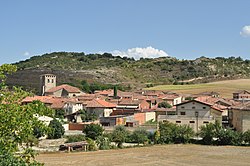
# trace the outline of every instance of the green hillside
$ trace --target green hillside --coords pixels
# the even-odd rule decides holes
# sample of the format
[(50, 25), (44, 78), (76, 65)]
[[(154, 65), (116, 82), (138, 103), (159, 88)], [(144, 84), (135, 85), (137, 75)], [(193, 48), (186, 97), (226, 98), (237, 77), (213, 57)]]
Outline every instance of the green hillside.
[(55, 73), (58, 77), (58, 83), (70, 83), (80, 87), (80, 81), (85, 80), (89, 82), (99, 82), (105, 84), (121, 84), (135, 88), (149, 87), (154, 85), (171, 84), (189, 84), (210, 82), (220, 80), (244, 78), (249, 78), (250, 68), (250, 60), (243, 60), (239, 57), (222, 58), (224, 57), (210, 58), (203, 57), (193, 60), (181, 60), (171, 57), (166, 57), (151, 59), (146, 59), (134, 60), (133, 58), (121, 57), (116, 57), (109, 53), (99, 54), (91, 54), (85, 55), (84, 53), (66, 52), (53, 52), (55, 53), (46, 54), (39, 56), (35, 56), (27, 60), (16, 63), (18, 67), (18, 72), (12, 76), (9, 76), (8, 83), (12, 85), (20, 85), (26, 88), (35, 89), (39, 86), (39, 75), (46, 73)]

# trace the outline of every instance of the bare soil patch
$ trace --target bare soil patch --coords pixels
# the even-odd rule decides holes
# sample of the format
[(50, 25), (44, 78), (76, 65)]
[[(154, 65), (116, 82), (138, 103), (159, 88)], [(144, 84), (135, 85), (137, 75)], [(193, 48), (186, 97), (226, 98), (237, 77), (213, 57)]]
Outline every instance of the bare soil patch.
[(40, 154), (37, 158), (37, 160), (44, 163), (49, 166), (58, 166), (69, 165), (82, 166), (80, 165), (89, 166), (135, 166), (139, 165), (146, 166), (158, 166), (175, 165), (192, 166), (197, 165), (209, 166), (226, 165), (228, 166), (249, 165), (250, 161), (250, 147), (221, 146), (211, 146), (193, 145), (159, 145), (148, 147), (135, 148), (131, 148), (116, 150), (89, 152), (58, 153), (46, 154)]

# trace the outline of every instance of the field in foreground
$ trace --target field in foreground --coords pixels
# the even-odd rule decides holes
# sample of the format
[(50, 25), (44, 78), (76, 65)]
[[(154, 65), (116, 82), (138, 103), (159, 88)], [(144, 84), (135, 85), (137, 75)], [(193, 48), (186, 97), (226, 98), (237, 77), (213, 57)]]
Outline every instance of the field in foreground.
[(48, 166), (78, 165), (91, 166), (135, 166), (140, 165), (145, 166), (160, 165), (164, 166), (169, 165), (173, 166), (174, 165), (192, 166), (194, 165), (201, 166), (199, 165), (207, 166), (228, 165), (226, 166), (245, 165), (249, 165), (250, 161), (250, 147), (219, 146), (211, 146), (193, 145), (160, 145), (149, 147), (136, 148), (132, 148), (116, 150), (89, 152), (62, 153), (46, 154), (41, 154), (37, 157), (38, 161), (44, 162)]
[(206, 91), (213, 91), (217, 92), (221, 94), (221, 97), (230, 98), (232, 98), (232, 93), (239, 90), (250, 90), (250, 79), (239, 79), (235, 80), (231, 80), (221, 81), (209, 83), (200, 84), (186, 85), (162, 85), (153, 87), (147, 89), (154, 90), (165, 90), (172, 91), (177, 93), (194, 94), (200, 93)]

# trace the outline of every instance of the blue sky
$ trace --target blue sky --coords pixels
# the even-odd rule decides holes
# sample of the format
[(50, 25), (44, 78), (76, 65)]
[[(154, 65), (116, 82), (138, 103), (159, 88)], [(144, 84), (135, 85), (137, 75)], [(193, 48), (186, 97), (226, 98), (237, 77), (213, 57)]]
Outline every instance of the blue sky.
[(193, 59), (203, 56), (213, 57), (222, 56), (226, 57), (233, 56), (240, 56), (246, 59), (250, 59), (250, 16), (250, 0), (142, 0), (45, 0), (41, 1), (27, 0), (2, 0), (0, 4), (0, 64), (7, 63), (11, 63), (26, 59), (32, 56), (57, 51), (67, 51), (91, 53), (102, 52), (111, 52), (118, 55), (139, 56), (153, 57), (163, 55), (168, 55), (182, 59)]

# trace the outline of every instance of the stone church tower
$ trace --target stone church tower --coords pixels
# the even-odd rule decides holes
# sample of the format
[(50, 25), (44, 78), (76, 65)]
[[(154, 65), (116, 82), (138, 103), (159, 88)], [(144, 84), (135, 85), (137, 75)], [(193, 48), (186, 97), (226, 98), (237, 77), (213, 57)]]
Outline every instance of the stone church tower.
[(52, 74), (42, 74), (44, 75), (40, 75), (40, 92), (39, 92), (41, 96), (44, 96), (45, 92), (50, 89), (54, 87), (56, 87), (56, 76)]

